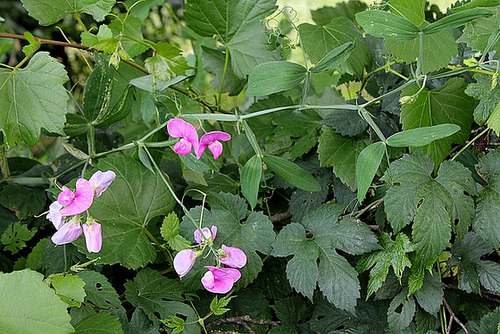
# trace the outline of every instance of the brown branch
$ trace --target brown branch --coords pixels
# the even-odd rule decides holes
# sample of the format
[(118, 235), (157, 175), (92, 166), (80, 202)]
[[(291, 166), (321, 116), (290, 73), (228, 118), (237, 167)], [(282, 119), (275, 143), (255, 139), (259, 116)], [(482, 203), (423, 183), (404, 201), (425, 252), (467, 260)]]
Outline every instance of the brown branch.
[[(58, 41), (43, 39), (36, 37), (35, 36), (35, 41), (42, 44), (53, 45), (61, 46), (66, 47), (70, 47), (85, 50), (90, 49), (86, 46), (80, 44), (70, 43)], [(16, 34), (4, 33), (0, 33), (0, 37), (24, 40), (26, 40), (25, 36)]]
[(447, 334), (451, 333), (451, 328), (452, 320), (453, 320), (464, 330), (466, 334), (470, 334), (470, 333), (466, 327), (458, 318), (455, 314), (445, 298), (443, 298), (443, 302), (445, 306), (450, 314), (450, 320), (448, 329)]
[(270, 217), (270, 221), (273, 223), (280, 222), (280, 221), (288, 219), (292, 217), (292, 214), (289, 212), (285, 212), (283, 213), (279, 213), (275, 214)]
[[(243, 326), (249, 333), (253, 334), (255, 333), (252, 329), (247, 323), (251, 323), (261, 325), (265, 325), (272, 326), (281, 325), (282, 323), (281, 321), (277, 321), (261, 319), (252, 319), (249, 315), (238, 317), (233, 317), (215, 320), (207, 325), (208, 330), (209, 329), (214, 326), (231, 323), (237, 324)], [(215, 333), (219, 331), (212, 331), (211, 329), (211, 333)]]

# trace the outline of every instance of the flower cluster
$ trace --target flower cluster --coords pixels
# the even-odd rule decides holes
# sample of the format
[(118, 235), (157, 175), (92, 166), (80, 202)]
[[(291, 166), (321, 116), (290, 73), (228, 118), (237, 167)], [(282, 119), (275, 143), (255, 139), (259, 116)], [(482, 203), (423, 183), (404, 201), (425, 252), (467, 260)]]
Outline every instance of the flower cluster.
[(213, 154), (214, 159), (216, 159), (221, 155), (223, 148), (221, 141), (227, 141), (231, 139), (230, 134), (220, 131), (212, 131), (205, 134), (198, 141), (198, 133), (193, 125), (179, 118), (173, 118), (167, 124), (167, 130), (170, 136), (174, 138), (181, 138), (174, 146), (174, 151), (179, 154), (184, 155), (190, 154), (193, 148), (197, 159), (201, 157), (206, 148)]
[[(229, 292), (232, 288), (235, 282), (241, 277), (241, 273), (236, 268), (241, 268), (245, 266), (247, 261), (245, 253), (240, 249), (236, 247), (229, 247), (222, 245), (220, 249), (216, 251), (217, 266), (205, 266), (208, 270), (201, 280), (202, 285), (210, 292), (223, 294)], [(176, 272), (182, 277), (186, 275), (193, 266), (197, 258), (202, 255), (202, 250), (198, 251), (194, 251), (191, 249), (184, 249), (175, 256), (173, 264)], [(194, 237), (197, 243), (202, 247), (208, 244), (211, 245), (216, 236), (217, 230), (217, 226), (212, 226), (210, 230), (206, 227), (200, 230), (194, 231)], [(222, 264), (232, 268), (221, 267)]]
[(87, 251), (96, 253), (100, 251), (102, 243), (101, 225), (94, 220), (91, 216), (87, 214), (87, 219), (85, 223), (81, 225), (81, 219), (80, 214), (86, 211), (92, 205), (94, 196), (99, 197), (108, 187), (116, 177), (115, 173), (111, 171), (102, 172), (98, 171), (93, 174), (89, 180), (81, 178), (76, 181), (76, 188), (74, 192), (64, 185), (62, 188), (62, 192), (58, 194), (57, 200), (49, 206), (49, 212), (46, 216), (48, 220), (52, 222), (57, 231), (51, 238), (52, 242), (57, 245), (67, 244), (77, 239), (83, 232), (85, 236)]

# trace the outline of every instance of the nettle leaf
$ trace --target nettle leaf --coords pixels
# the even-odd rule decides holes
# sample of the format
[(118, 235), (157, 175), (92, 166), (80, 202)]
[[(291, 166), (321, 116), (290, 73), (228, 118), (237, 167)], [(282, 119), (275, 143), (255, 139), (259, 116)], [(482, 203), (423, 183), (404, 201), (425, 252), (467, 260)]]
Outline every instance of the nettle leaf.
[(309, 303), (300, 296), (293, 296), (277, 300), (275, 305), (271, 306), (274, 310), (278, 319), (280, 319), (283, 323), (284, 333), (298, 333), (298, 325), (306, 320), (311, 312), (312, 304)]
[(13, 146), (17, 143), (24, 141), (31, 146), (37, 142), (42, 128), (53, 133), (63, 135), (63, 130), (68, 96), (63, 84), (68, 80), (64, 66), (55, 59), (49, 56), (48, 52), (38, 52), (31, 59), (25, 68), (14, 71), (6, 69), (0, 69), (0, 107), (3, 111), (0, 115), (0, 130), (5, 133), (8, 144)]
[(416, 308), (415, 302), (413, 296), (407, 296), (407, 294), (404, 290), (393, 298), (389, 306), (387, 313), (387, 317), (389, 328), (393, 330), (397, 333), (401, 332), (409, 326), (414, 316)]
[(424, 278), (423, 283), (420, 289), (414, 292), (414, 295), (419, 305), (427, 312), (431, 314), (437, 314), (443, 302), (444, 292), (441, 279), (439, 274), (435, 272), (430, 273), (426, 270)]
[(500, 230), (499, 226), (500, 218), (500, 213), (497, 209), (500, 202), (500, 150), (495, 150), (483, 157), (480, 161), (478, 165), (477, 171), (488, 184), (480, 189), (478, 198), (476, 202), (476, 214), (474, 217), (473, 226), (476, 233), (493, 247), (497, 248), (500, 242)]
[[(360, 254), (379, 248), (375, 238), (368, 227), (351, 218), (347, 218), (339, 221), (336, 220), (343, 211), (344, 205), (324, 205), (304, 216), (301, 223), (292, 223), (285, 226), (279, 234), (272, 246), (273, 250), (270, 255), (282, 257), (294, 255), (287, 265), (287, 277), (292, 287), (311, 299), (317, 283), (322, 292), (330, 302), (341, 309), (353, 311), (357, 300), (360, 296), (360, 287), (356, 272), (345, 258), (338, 254), (336, 248), (351, 254)], [(306, 237), (306, 231), (312, 233), (313, 237)]]
[(341, 73), (349, 73), (354, 74), (359, 77), (362, 77), (363, 69), (370, 64), (370, 55), (363, 36), (354, 23), (345, 17), (336, 17), (327, 24), (322, 26), (314, 25), (307, 23), (300, 24), (298, 28), (300, 33), (305, 51), (313, 63), (317, 64), (329, 53), (336, 48), (349, 42), (353, 42), (355, 45), (351, 52), (349, 57), (345, 63), (340, 65), (339, 69)]
[[(403, 130), (413, 129), (447, 123), (455, 124), (460, 126), (460, 130), (452, 136), (434, 141), (428, 145), (422, 146), (422, 151), (426, 154), (430, 155), (437, 166), (448, 155), (452, 142), (461, 145), (465, 143), (469, 136), (472, 119), (473, 100), (464, 93), (465, 85), (465, 80), (458, 78), (452, 78), (439, 88), (431, 90), (425, 88), (419, 93), (415, 102), (410, 104), (404, 104), (401, 109), (401, 122), (403, 125)], [(417, 85), (406, 88), (402, 92), (402, 96), (411, 96), (416, 93), (419, 89)]]
[(82, 320), (75, 325), (75, 332), (78, 333), (108, 334), (111, 333), (122, 334), (123, 332), (122, 326), (120, 322), (118, 317), (112, 315), (108, 312), (103, 312), (101, 311)]
[(473, 77), (477, 81), (474, 83), (469, 83), (464, 92), (479, 101), (474, 110), (474, 121), (480, 125), (482, 125), (490, 116), (492, 112), (500, 102), (500, 85), (493, 85), (498, 79), (485, 74), (475, 73)]
[(448, 161), (441, 164), (437, 173), (437, 177), (432, 177), (434, 166), (430, 158), (419, 153), (405, 155), (400, 159), (392, 162), (382, 179), (387, 183), (388, 187), (385, 200), (385, 210), (388, 220), (396, 233), (413, 220), (413, 241), (417, 254), (423, 263), (433, 260), (447, 245), (450, 239), (452, 227), (461, 236), (468, 230), (474, 214), (474, 204), (472, 198), (466, 194), (475, 194), (475, 185), (469, 170), (459, 163)]
[(67, 311), (68, 305), (59, 298), (51, 288), (43, 281), (44, 276), (34, 271), (26, 269), (21, 271), (16, 271), (6, 274), (0, 274), (0, 297), (2, 301), (0, 304), (0, 328), (7, 333), (21, 333), (25, 332), (48, 333), (73, 333), (74, 331), (70, 323), (71, 319)]
[(334, 109), (326, 115), (322, 122), (322, 123), (331, 127), (335, 130), (335, 132), (343, 136), (347, 136), (351, 137), (356, 136), (364, 132), (368, 128), (368, 123), (361, 118), (358, 114), (357, 110), (339, 109)]
[(77, 273), (76, 275), (82, 279), (85, 283), (84, 287), (85, 291), (85, 301), (91, 303), (101, 309), (117, 308), (121, 308), (121, 302), (118, 295), (116, 291), (105, 276), (95, 271), (89, 270), (85, 270)]
[(26, 242), (30, 240), (36, 234), (36, 229), (28, 229), (27, 225), (23, 224), (19, 222), (15, 222), (14, 224), (9, 224), (5, 231), (3, 233), (1, 237), (1, 244), (3, 245), (4, 249), (9, 251), (13, 254), (16, 254), (20, 250), (26, 247)]
[(414, 248), (407, 236), (403, 233), (398, 233), (394, 241), (391, 238), (387, 233), (383, 233), (379, 238), (379, 242), (383, 249), (368, 255), (364, 255), (355, 268), (360, 272), (365, 271), (370, 269), (370, 278), (368, 283), (367, 298), (372, 294), (380, 289), (383, 283), (384, 283), (389, 272), (389, 268), (392, 266), (395, 275), (401, 280), (404, 271), (406, 267), (411, 268), (411, 263), (406, 254), (414, 251)]
[(44, 1), (36, 0), (22, 0), (21, 2), (28, 12), (30, 16), (38, 20), (40, 24), (45, 26), (53, 24), (64, 18), (68, 14), (83, 12), (93, 16), (96, 21), (102, 21), (111, 10), (116, 1), (114, 0), (77, 0), (73, 1), (61, 0), (48, 0)]
[(160, 232), (165, 241), (167, 241), (170, 248), (174, 250), (178, 251), (189, 248), (190, 242), (184, 238), (179, 234), (179, 219), (175, 213), (171, 211), (164, 219), (161, 227)]
[(57, 274), (50, 278), (50, 283), (55, 290), (57, 295), (70, 307), (80, 307), (86, 295), (84, 289), (85, 283), (80, 277), (70, 274), (63, 275), (61, 274)]
[[(115, 156), (98, 161), (97, 168), (104, 171), (113, 170), (117, 176), (109, 188), (99, 197), (94, 199), (94, 203), (89, 210), (92, 217), (102, 224), (103, 242), (102, 249), (99, 254), (88, 255), (92, 258), (101, 257), (100, 262), (108, 264), (119, 263), (124, 266), (135, 269), (155, 260), (156, 256), (156, 251), (147, 235), (146, 229), (149, 222), (152, 218), (167, 214), (174, 208), (174, 201), (167, 188), (159, 176), (152, 173), (138, 162), (124, 156)], [(80, 240), (76, 243), (80, 249), (85, 252), (84, 240)]]
[(192, 0), (187, 2), (184, 14), (187, 25), (201, 36), (208, 37), (217, 36), (220, 42), (224, 44), (228, 50), (233, 71), (237, 77), (244, 79), (251, 69), (258, 64), (270, 61), (277, 60), (278, 56), (267, 42), (268, 37), (261, 22), (264, 18), (276, 9), (275, 0), (253, 0), (249, 1), (227, 0), (218, 1), (210, 0)]
[(480, 294), (480, 284), (489, 291), (496, 291), (500, 286), (500, 264), (492, 261), (481, 260), (481, 256), (492, 251), (492, 246), (484, 242), (479, 236), (474, 233), (468, 233), (463, 240), (456, 240), (451, 249), (452, 257), (447, 264), (451, 267), (458, 266), (458, 276), (459, 282), (458, 287), (464, 291)]
[(299, 64), (286, 61), (274, 61), (260, 64), (251, 69), (249, 74), (248, 81), (247, 95), (254, 96), (262, 96), (284, 91), (291, 89), (301, 83), (305, 78), (308, 70), (303, 66)]
[(155, 55), (145, 60), (145, 68), (152, 74), (159, 79), (167, 81), (178, 75), (183, 75), (185, 71), (189, 69), (186, 59), (182, 55), (182, 50), (165, 42), (159, 42), (154, 44), (153, 48), (156, 52)]
[(488, 313), (482, 317), (478, 323), (470, 320), (467, 324), (467, 328), (471, 334), (498, 334), (499, 327), (500, 321), (500, 308), (498, 308), (493, 311)]
[(336, 176), (353, 191), (357, 189), (356, 176), (356, 171), (355, 167), (357, 162), (358, 157), (361, 152), (370, 142), (367, 138), (352, 137), (352, 138), (342, 136), (335, 133), (331, 128), (324, 126), (321, 130), (318, 149), (319, 159), (322, 167), (333, 167), (333, 170)]

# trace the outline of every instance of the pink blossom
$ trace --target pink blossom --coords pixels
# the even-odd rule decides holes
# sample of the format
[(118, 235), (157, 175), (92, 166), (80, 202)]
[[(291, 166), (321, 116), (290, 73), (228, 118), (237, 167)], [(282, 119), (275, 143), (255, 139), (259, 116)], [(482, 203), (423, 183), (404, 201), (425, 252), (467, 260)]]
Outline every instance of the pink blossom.
[(116, 176), (116, 174), (112, 171), (105, 171), (107, 172), (98, 171), (93, 174), (89, 180), (89, 182), (92, 186), (94, 193), (94, 197), (99, 197), (109, 186), (114, 180)]
[(175, 270), (178, 274), (181, 277), (185, 276), (190, 270), (193, 266), (195, 262), (197, 257), (197, 253), (190, 249), (184, 249), (177, 253), (174, 259), (173, 264)]
[(92, 186), (88, 180), (81, 178), (76, 181), (76, 189), (74, 194), (70, 189), (63, 185), (63, 190), (58, 196), (58, 201), (60, 205), (67, 205), (59, 211), (59, 214), (63, 216), (72, 216), (77, 215), (86, 211), (91, 205), (93, 201), (93, 190)]
[(222, 245), (222, 249), (223, 256), (219, 256), (219, 261), (223, 264), (229, 266), (233, 268), (241, 268), (245, 266), (247, 261), (247, 258), (244, 252), (240, 249), (236, 247), (227, 247), (224, 245)]
[(46, 217), (46, 218), (53, 223), (54, 227), (58, 230), (61, 228), (64, 223), (65, 217), (60, 214), (60, 210), (64, 207), (57, 201), (52, 203), (49, 207), (49, 212)]
[(83, 232), (85, 236), (86, 246), (89, 253), (98, 253), (101, 249), (102, 245), (102, 241), (101, 224), (96, 222), (93, 218), (89, 217), (87, 221), (83, 226)]
[(208, 146), (209, 151), (212, 152), (214, 159), (216, 159), (221, 155), (223, 148), (222, 143), (219, 142), (219, 140), (223, 141), (227, 141), (231, 139), (231, 137), (229, 133), (218, 131), (213, 131), (205, 134), (201, 137), (198, 148), (195, 152), (198, 160)]
[(202, 277), (201, 282), (204, 287), (209, 291), (215, 293), (221, 293), (221, 294), (229, 292), (232, 288), (234, 284), (241, 276), (241, 274), (238, 270), (230, 268), (218, 268), (210, 266), (205, 266), (209, 271)]
[(77, 239), (82, 233), (82, 227), (80, 226), (80, 222), (72, 218), (70, 221), (60, 227), (58, 231), (53, 235), (51, 239), (54, 244), (59, 245), (66, 244), (71, 242)]
[(201, 229), (201, 234), (199, 229), (194, 231), (194, 237), (196, 241), (198, 244), (202, 244), (205, 240), (209, 240), (211, 238), (213, 242), (215, 238), (217, 233), (217, 227), (212, 225), (211, 230), (211, 231), (206, 227)]
[(198, 142), (198, 135), (195, 127), (191, 124), (179, 118), (175, 118), (170, 120), (167, 124), (167, 130), (170, 136), (174, 138), (181, 138), (174, 146), (174, 151), (179, 154), (184, 155), (190, 154), (193, 146), (195, 152), (197, 152), (199, 143)]

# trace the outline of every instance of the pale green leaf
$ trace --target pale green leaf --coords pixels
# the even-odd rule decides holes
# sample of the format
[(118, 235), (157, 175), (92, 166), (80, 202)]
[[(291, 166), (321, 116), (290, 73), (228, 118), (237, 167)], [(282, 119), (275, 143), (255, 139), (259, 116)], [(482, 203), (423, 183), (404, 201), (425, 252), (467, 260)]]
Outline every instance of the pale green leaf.
[(145, 68), (153, 75), (161, 80), (167, 81), (176, 76), (180, 75), (184, 75), (185, 71), (189, 69), (186, 59), (182, 55), (182, 50), (165, 42), (157, 42), (153, 47), (156, 52), (155, 55), (145, 60)]
[(191, 243), (179, 234), (179, 219), (175, 213), (171, 211), (164, 219), (160, 231), (161, 235), (173, 250), (179, 251), (183, 249), (187, 249)]
[(267, 155), (263, 156), (263, 160), (267, 167), (273, 171), (278, 175), (291, 184), (303, 190), (310, 191), (317, 191), (321, 190), (321, 187), (311, 174), (305, 170), (294, 163), (283, 158), (275, 156)]
[(63, 275), (61, 274), (57, 274), (50, 278), (50, 283), (55, 290), (57, 295), (61, 298), (61, 300), (68, 304), (69, 307), (79, 307), (84, 300), (86, 294), (84, 289), (85, 283), (80, 277), (70, 274)]
[(461, 26), (473, 20), (488, 16), (492, 16), (493, 12), (489, 10), (480, 8), (473, 8), (475, 9), (464, 10), (444, 17), (434, 22), (423, 28), (422, 32), (425, 34), (431, 34), (439, 32), (445, 30), (450, 30)]
[(396, 14), (379, 10), (371, 10), (362, 12), (356, 14), (356, 20), (361, 27), (368, 33), (376, 37), (399, 41), (413, 40), (419, 35), (420, 29), (410, 21)]
[(396, 133), (387, 138), (387, 145), (394, 147), (418, 147), (422, 146), (427, 145), (436, 140), (448, 137), (460, 130), (460, 126), (453, 124), (441, 124), (432, 126), (416, 128)]
[[(487, 18), (481, 18), (467, 24), (466, 25), (463, 33), (457, 41), (465, 43), (470, 47), (478, 51), (484, 51), (488, 44), (490, 37), (498, 32), (498, 22), (500, 13), (497, 8), (495, 16)], [(500, 46), (500, 40), (498, 40), (491, 46), (491, 50), (497, 50)], [(498, 56), (494, 57), (497, 58)]]
[(75, 334), (122, 334), (123, 332), (121, 324), (118, 317), (113, 316), (108, 312), (104, 312), (100, 312), (95, 314), (82, 320), (75, 325)]
[(38, 52), (31, 59), (29, 63), (25, 68), (14, 71), (0, 68), (0, 110), (4, 110), (0, 115), (0, 130), (6, 134), (7, 144), (12, 145), (23, 141), (30, 145), (34, 145), (39, 139), (41, 128), (45, 128), (47, 131), (63, 135), (63, 130), (68, 96), (63, 84), (68, 80), (64, 66), (46, 52)]
[(291, 89), (299, 84), (306, 76), (307, 70), (302, 65), (295, 63), (284, 61), (275, 61), (260, 64), (251, 69), (249, 73), (247, 95), (254, 96), (260, 96), (267, 95)]
[(73, 333), (73, 328), (70, 324), (71, 319), (67, 311), (68, 305), (59, 298), (51, 288), (43, 281), (44, 277), (39, 273), (29, 270), (22, 270), (6, 274), (0, 273), (0, 319), (0, 327), (3, 332), (8, 333), (24, 333), (28, 332), (37, 333), (49, 333), (53, 334), (66, 333)]
[(454, 13), (479, 7), (492, 7), (500, 5), (500, 0), (473, 0), (469, 2), (457, 7), (451, 8), (450, 9), (451, 12)]
[(361, 152), (358, 157), (356, 164), (356, 179), (358, 187), (357, 196), (358, 201), (362, 202), (377, 171), (379, 167), (385, 152), (386, 148), (384, 142), (377, 142), (371, 144), (365, 148)]
[(348, 59), (351, 53), (355, 46), (354, 42), (347, 42), (334, 49), (327, 54), (321, 59), (317, 63), (317, 64), (309, 70), (313, 73), (318, 73), (326, 71), (331, 71), (337, 68)]
[(251, 208), (254, 208), (257, 202), (260, 185), (262, 174), (262, 160), (259, 155), (255, 155), (247, 161), (242, 169), (240, 178), (242, 193), (245, 197), (249, 203)]
[(394, 13), (402, 15), (410, 21), (415, 25), (419, 27), (425, 24), (425, 16), (424, 12), (426, 8), (426, 0), (405, 1), (407, 0), (390, 0), (389, 2)]

